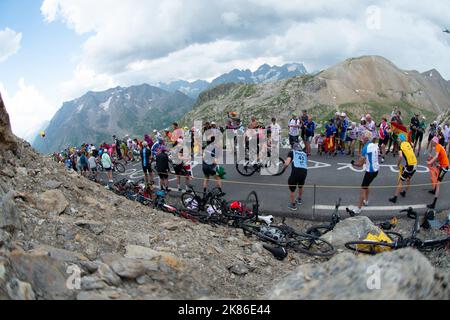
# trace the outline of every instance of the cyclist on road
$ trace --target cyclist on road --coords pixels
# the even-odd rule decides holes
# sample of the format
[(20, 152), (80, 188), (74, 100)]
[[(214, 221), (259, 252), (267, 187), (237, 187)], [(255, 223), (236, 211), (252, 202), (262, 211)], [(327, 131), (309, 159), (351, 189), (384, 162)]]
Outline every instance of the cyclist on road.
[(369, 188), (371, 184), (377, 176), (380, 166), (378, 161), (379, 153), (379, 149), (377, 144), (373, 143), (373, 134), (369, 131), (364, 131), (361, 137), (361, 142), (364, 144), (360, 158), (356, 161), (352, 160), (351, 164), (356, 167), (361, 167), (365, 166), (366, 172), (362, 184), (360, 194), (360, 199), (358, 207), (351, 209), (347, 208), (347, 211), (352, 211), (356, 214), (360, 214), (362, 210), (363, 205), (368, 206)]
[[(407, 141), (406, 135), (402, 133), (398, 136), (398, 140), (400, 147), (398, 159), (397, 163), (397, 167), (400, 168), (400, 164), (404, 158), (406, 163), (401, 172), (401, 174), (396, 191), (395, 196), (388, 200), (393, 203), (396, 203), (399, 195), (405, 198), (407, 190), (409, 191), (411, 180), (416, 171), (418, 162), (411, 143)], [(406, 189), (402, 191), (404, 181), (407, 184)]]
[(426, 163), (429, 165), (431, 165), (436, 162), (439, 162), (439, 167), (440, 169), (438, 177), (438, 182), (435, 189), (430, 191), (430, 193), (436, 195), (432, 204), (428, 205), (428, 208), (434, 209), (439, 195), (440, 189), (440, 183), (442, 182), (445, 175), (449, 169), (449, 160), (446, 153), (445, 149), (439, 142), (438, 137), (434, 137), (431, 142), (432, 149), (435, 148), (436, 155)]
[[(307, 155), (299, 142), (293, 145), (293, 150), (290, 151), (284, 165), (285, 169), (292, 163), (292, 169), (291, 174), (288, 180), (289, 187), (290, 191), (290, 203), (287, 207), (293, 211), (297, 210), (297, 204), (300, 205), (302, 204), (302, 198), (303, 188), (307, 175), (307, 164), (308, 160)], [(298, 197), (295, 201), (295, 192), (298, 186)]]

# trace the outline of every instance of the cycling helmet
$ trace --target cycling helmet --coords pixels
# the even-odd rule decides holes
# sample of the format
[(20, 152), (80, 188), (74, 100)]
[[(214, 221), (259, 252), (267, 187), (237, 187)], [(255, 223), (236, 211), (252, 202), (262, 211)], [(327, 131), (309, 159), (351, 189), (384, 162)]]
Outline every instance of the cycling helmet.
[(241, 210), (242, 208), (242, 204), (238, 201), (234, 201), (234, 202), (230, 204), (230, 209), (235, 210)]
[(405, 134), (401, 133), (398, 137), (398, 139), (402, 141), (403, 142), (405, 142), (407, 140)]

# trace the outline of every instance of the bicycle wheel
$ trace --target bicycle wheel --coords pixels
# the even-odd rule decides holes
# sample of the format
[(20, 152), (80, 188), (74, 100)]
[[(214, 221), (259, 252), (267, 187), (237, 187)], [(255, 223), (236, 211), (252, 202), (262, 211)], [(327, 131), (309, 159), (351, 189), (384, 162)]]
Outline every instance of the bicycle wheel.
[(295, 251), (303, 253), (314, 256), (326, 257), (334, 255), (336, 251), (332, 244), (320, 238), (313, 236), (305, 234), (296, 233), (291, 236), (291, 240), (287, 244), (295, 250)]
[(311, 235), (316, 237), (320, 237), (330, 231), (331, 231), (331, 229), (329, 225), (323, 224), (324, 225), (319, 225), (311, 227), (308, 230), (307, 228), (306, 234)]
[(259, 213), (259, 199), (257, 194), (256, 191), (251, 191), (247, 197), (245, 203), (246, 207), (252, 210), (253, 214), (255, 214)]
[(374, 255), (382, 252), (391, 250), (396, 248), (396, 247), (395, 243), (380, 242), (364, 240), (359, 240), (361, 241), (354, 241), (346, 243), (345, 246), (347, 249), (360, 253)]
[(248, 177), (251, 176), (256, 172), (256, 168), (255, 166), (250, 164), (249, 161), (245, 160), (241, 160), (236, 163), (236, 169), (240, 175)]
[(191, 193), (184, 193), (181, 198), (183, 206), (187, 209), (193, 211), (199, 211), (200, 209), (200, 200), (198, 197)]
[(433, 240), (429, 240), (423, 241), (422, 245), (417, 247), (418, 250), (423, 251), (433, 251), (433, 250), (449, 248), (450, 244), (450, 236), (446, 238)]
[(265, 167), (265, 170), (270, 174), (273, 176), (279, 176), (283, 174), (285, 172), (286, 168), (284, 167), (285, 161), (283, 158), (279, 157), (278, 160), (273, 163), (272, 161), (268, 161)]
[(125, 171), (125, 166), (121, 163), (116, 163), (115, 165), (115, 169), (120, 173), (124, 173)]

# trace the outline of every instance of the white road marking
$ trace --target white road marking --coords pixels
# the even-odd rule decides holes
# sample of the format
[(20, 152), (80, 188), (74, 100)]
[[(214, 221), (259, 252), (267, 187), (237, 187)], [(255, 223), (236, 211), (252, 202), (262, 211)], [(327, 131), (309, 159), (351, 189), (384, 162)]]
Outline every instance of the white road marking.
[(314, 164), (314, 166), (308, 166), (308, 169), (314, 169), (321, 168), (330, 167), (333, 165), (326, 163), (312, 160), (308, 160), (308, 162), (310, 162)]
[[(337, 163), (338, 167), (337, 170), (339, 171), (347, 169), (349, 169), (355, 172), (364, 172), (365, 170), (364, 168), (360, 169), (355, 168), (352, 164), (346, 163)], [(391, 172), (396, 173), (400, 172), (399, 171), (396, 165), (391, 165), (381, 164), (380, 167), (383, 168), (389, 168)], [(417, 165), (417, 173), (428, 173), (429, 169), (425, 166), (421, 165)]]
[[(398, 211), (402, 210), (407, 209), (410, 207), (414, 209), (426, 209), (428, 205), (424, 204), (416, 204), (418, 205), (414, 205), (392, 206), (374, 206), (364, 207), (363, 206), (362, 211)], [(316, 205), (311, 207), (313, 208), (311, 209), (320, 210), (332, 210), (336, 209), (334, 205)], [(346, 206), (342, 206), (339, 209), (339, 211), (346, 211)], [(347, 206), (348, 207), (354, 207), (354, 205), (352, 206)]]

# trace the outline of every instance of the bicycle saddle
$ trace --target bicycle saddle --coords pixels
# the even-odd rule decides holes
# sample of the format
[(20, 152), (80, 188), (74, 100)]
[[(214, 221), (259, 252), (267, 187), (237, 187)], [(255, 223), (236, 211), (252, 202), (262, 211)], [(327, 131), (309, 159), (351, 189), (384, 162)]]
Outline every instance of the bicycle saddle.
[(267, 215), (269, 216), (258, 216), (258, 220), (259, 220), (266, 223), (267, 225), (271, 225), (273, 223), (274, 219), (275, 218), (271, 215)]
[(264, 244), (263, 247), (270, 252), (271, 252), (276, 259), (281, 261), (285, 259), (287, 257), (288, 253), (286, 249), (282, 247), (272, 247), (268, 245)]

